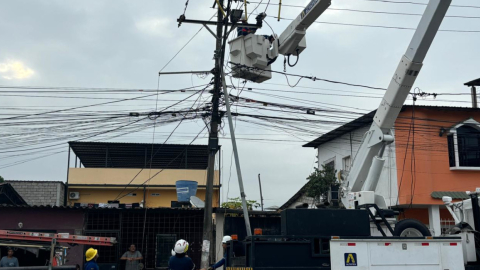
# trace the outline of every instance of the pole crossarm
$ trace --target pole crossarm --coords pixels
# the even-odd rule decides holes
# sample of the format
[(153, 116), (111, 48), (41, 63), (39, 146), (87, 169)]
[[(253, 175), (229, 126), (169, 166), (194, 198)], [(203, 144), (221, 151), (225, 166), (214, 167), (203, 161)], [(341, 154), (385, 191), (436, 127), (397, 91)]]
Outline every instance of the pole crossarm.
[(256, 24), (235, 23), (227, 23), (211, 21), (194, 20), (186, 19), (179, 18), (178, 20), (177, 18), (177, 22), (182, 23), (200, 24), (203, 25), (210, 25), (219, 26), (217, 25), (228, 26), (242, 27), (251, 28), (262, 28), (262, 25)]

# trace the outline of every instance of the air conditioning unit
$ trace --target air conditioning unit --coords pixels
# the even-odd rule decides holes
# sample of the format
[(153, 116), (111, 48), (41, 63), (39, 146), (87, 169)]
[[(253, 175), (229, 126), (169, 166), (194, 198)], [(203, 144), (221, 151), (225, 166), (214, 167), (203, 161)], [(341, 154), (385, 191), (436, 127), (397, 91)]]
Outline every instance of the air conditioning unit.
[(78, 192), (69, 192), (69, 199), (76, 200), (80, 198), (80, 193)]

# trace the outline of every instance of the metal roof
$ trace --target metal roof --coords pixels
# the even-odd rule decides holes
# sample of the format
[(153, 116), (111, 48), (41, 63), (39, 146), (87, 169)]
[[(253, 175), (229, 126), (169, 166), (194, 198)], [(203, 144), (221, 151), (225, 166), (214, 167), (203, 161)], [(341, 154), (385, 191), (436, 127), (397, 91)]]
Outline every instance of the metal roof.
[(16, 191), (9, 183), (0, 183), (0, 204), (10, 205), (17, 206), (25, 206), (29, 205), (26, 202)]
[(69, 142), (70, 147), (78, 158), (85, 168), (150, 168), (150, 160), (152, 156), (151, 168), (160, 169), (206, 169), (208, 165), (208, 145), (190, 145), (168, 144), (129, 143), (95, 142), (76, 142)]
[(431, 197), (437, 199), (442, 199), (443, 196), (448, 196), (453, 198), (451, 199), (462, 199), (462, 200), (471, 198), (465, 193), (467, 192), (462, 192), (444, 191), (434, 191), (431, 193)]
[(473, 80), (464, 84), (464, 85), (469, 86), (480, 86), (480, 77), (479, 79)]
[[(323, 144), (339, 137), (345, 134), (372, 123), (376, 110), (375, 110), (331, 131), (308, 143), (302, 146), (305, 147), (312, 147), (316, 148)], [(465, 107), (443, 106), (423, 106), (416, 105), (415, 108), (435, 110), (444, 111), (473, 111), (480, 112), (480, 108)], [(414, 106), (408, 105), (404, 105), (402, 110)]]
[(340, 136), (362, 127), (368, 124), (371, 124), (376, 110), (375, 110), (356, 119), (346, 124), (331, 131), (312, 141), (302, 146), (305, 147), (312, 147), (316, 148), (320, 145), (339, 137)]
[(291, 206), (291, 205), (305, 194), (307, 190), (307, 186), (309, 182), (308, 182), (303, 186), (288, 200), (281, 206), (277, 209), (280, 210), (284, 210)]

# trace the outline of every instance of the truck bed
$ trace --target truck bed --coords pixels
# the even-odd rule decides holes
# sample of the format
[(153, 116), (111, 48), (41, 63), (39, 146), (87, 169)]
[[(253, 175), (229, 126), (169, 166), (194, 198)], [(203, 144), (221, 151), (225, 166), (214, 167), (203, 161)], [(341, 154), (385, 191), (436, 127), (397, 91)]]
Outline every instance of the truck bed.
[(344, 270), (359, 269), (365, 270), (384, 269), (394, 270), (397, 269), (426, 270), (442, 270), (446, 269), (453, 270), (461, 270), (465, 269), (463, 257), (461, 238), (451, 237), (426, 239), (416, 238), (371, 237), (367, 238), (341, 239), (331, 239), (330, 244), (331, 269), (334, 270), (346, 269)]

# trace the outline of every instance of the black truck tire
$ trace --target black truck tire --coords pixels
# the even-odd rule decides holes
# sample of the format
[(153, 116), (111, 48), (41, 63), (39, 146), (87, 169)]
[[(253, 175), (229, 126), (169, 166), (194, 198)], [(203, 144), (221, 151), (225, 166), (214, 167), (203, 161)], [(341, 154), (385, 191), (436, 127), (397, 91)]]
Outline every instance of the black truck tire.
[[(429, 230), (424, 224), (419, 221), (415, 219), (406, 219), (399, 221), (395, 226), (393, 235), (399, 237), (414, 237), (431, 236), (431, 232)], [(420, 234), (422, 235), (417, 235)]]

